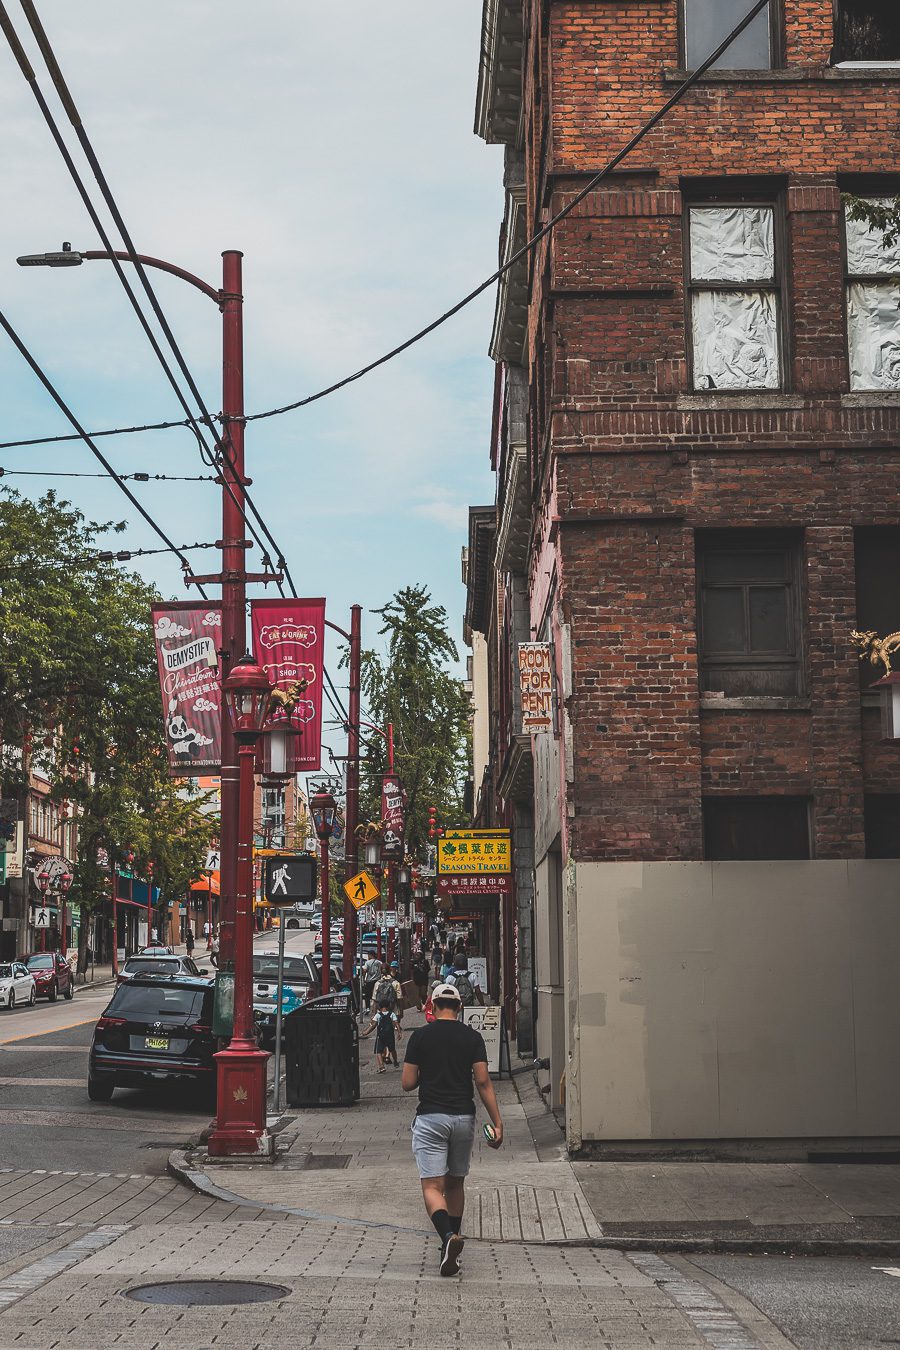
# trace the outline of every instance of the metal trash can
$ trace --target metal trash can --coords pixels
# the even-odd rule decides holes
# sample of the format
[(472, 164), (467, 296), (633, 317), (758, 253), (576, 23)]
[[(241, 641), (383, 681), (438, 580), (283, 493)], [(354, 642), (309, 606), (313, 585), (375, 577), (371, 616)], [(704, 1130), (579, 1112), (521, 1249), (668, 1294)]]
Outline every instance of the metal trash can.
[(284, 1018), (286, 1097), (289, 1105), (302, 1107), (352, 1105), (360, 1098), (358, 1029), (349, 992), (343, 992), (311, 1000)]

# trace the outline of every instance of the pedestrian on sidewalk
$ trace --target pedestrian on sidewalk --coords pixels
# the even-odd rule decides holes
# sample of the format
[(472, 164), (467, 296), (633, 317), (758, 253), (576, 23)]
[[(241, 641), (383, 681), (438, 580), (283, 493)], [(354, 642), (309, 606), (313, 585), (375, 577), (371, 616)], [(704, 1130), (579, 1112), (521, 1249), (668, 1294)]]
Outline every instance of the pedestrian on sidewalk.
[(381, 977), (383, 969), (382, 963), (377, 957), (371, 956), (366, 963), (363, 974), (363, 1000), (366, 1013), (369, 1013), (372, 1006), (372, 997), (375, 986)]
[(388, 1062), (398, 1066), (395, 1034), (402, 1039), (402, 1031), (397, 1014), (390, 1008), (386, 1000), (377, 1006), (377, 1011), (369, 1026), (361, 1035), (366, 1038), (374, 1030), (376, 1034), (374, 1049), (379, 1073), (384, 1073)]
[(458, 990), (463, 1009), (473, 1006), (477, 1003), (484, 1006), (484, 998), (474, 973), (469, 970), (467, 957), (464, 953), (460, 953), (455, 956), (452, 970), (447, 978), (447, 983), (454, 985)]
[(185, 939), (186, 955), (192, 959), (195, 943), (192, 928), (188, 925), (185, 935)]
[(412, 977), (416, 988), (417, 1004), (417, 1010), (421, 1011), (426, 1000), (428, 991), (428, 986), (431, 970), (429, 959), (426, 951), (422, 950), (414, 957), (411, 968)]
[(489, 1075), (486, 1048), (481, 1034), (457, 1020), (462, 1006), (458, 989), (447, 983), (437, 985), (431, 994), (435, 1021), (412, 1032), (407, 1046), (401, 1084), (406, 1093), (418, 1089), (418, 1108), (412, 1128), (412, 1142), (426, 1210), (440, 1238), (440, 1272), (443, 1277), (457, 1274), (464, 1241), (461, 1232), (464, 1209), (464, 1185), (469, 1169), (475, 1131), (474, 1083), (493, 1127), (489, 1145), (499, 1149), (503, 1138), (503, 1127), (494, 1088)]
[(399, 972), (399, 964), (395, 961), (390, 968), (383, 971), (374, 987), (372, 998), (376, 1009), (384, 1002), (391, 1012), (396, 1012), (398, 1016), (398, 1022), (402, 1020), (402, 1006), (403, 992), (397, 976)]
[(214, 931), (212, 938), (212, 942), (210, 952), (210, 961), (214, 968), (218, 969), (219, 947), (219, 938), (218, 931)]

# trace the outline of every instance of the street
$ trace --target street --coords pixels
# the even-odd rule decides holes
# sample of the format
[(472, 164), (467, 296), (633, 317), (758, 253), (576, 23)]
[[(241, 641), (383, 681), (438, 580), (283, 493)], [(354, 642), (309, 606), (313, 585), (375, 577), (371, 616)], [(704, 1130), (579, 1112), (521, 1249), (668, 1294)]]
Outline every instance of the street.
[[(283, 1161), (272, 1168), (219, 1168), (214, 1183), (220, 1195), (200, 1194), (166, 1174), (168, 1155), (198, 1139), (209, 1113), (175, 1094), (119, 1091), (111, 1103), (91, 1104), (85, 1092), (86, 1061), (93, 1025), (112, 992), (80, 988), (73, 1002), (21, 1008), (0, 1018), (0, 1115), (3, 1143), (0, 1198), (0, 1348), (112, 1344), (177, 1347), (219, 1346), (424, 1347), (436, 1338), (471, 1350), (551, 1346), (643, 1350), (661, 1346), (722, 1350), (851, 1350), (900, 1344), (900, 1272), (889, 1259), (686, 1254), (610, 1250), (598, 1236), (571, 1247), (553, 1238), (549, 1221), (526, 1228), (525, 1183), (531, 1182), (532, 1203), (565, 1217), (568, 1163), (539, 1161), (512, 1082), (499, 1084), (510, 1131), (505, 1154), (475, 1160), (463, 1274), (452, 1283), (439, 1279), (408, 1156), (409, 1105), (395, 1076), (377, 1080), (364, 1050), (363, 1099), (355, 1108), (294, 1114), (282, 1135)], [(288, 1291), (275, 1302), (241, 1307), (147, 1307), (120, 1297), (123, 1291), (153, 1279), (271, 1279)], [(509, 1181), (519, 1197), (518, 1240), (506, 1240)], [(314, 937), (308, 930), (288, 935), (287, 950), (311, 951)], [(277, 933), (257, 936), (256, 949), (275, 949)], [(491, 1220), (491, 1194), (499, 1196), (498, 1220)], [(339, 1171), (321, 1171), (332, 1157)], [(522, 1240), (543, 1230), (545, 1241)]]

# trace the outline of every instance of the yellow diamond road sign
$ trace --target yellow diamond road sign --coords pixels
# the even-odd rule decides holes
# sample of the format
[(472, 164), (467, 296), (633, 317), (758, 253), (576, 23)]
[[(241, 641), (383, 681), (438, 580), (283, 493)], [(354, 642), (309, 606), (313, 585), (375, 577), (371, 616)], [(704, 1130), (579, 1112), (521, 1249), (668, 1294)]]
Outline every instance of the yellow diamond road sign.
[(356, 909), (359, 909), (372, 902), (380, 896), (380, 891), (373, 879), (367, 871), (362, 871), (344, 883), (343, 890)]

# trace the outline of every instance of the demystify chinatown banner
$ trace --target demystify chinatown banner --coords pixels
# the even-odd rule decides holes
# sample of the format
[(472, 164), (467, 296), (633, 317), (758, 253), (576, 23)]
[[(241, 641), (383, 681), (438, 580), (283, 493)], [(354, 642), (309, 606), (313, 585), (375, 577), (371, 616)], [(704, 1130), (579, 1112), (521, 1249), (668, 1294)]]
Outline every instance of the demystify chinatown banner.
[(221, 608), (215, 604), (198, 605), (191, 602), (170, 602), (151, 606), (162, 699), (170, 774), (192, 776), (200, 772), (219, 769), (221, 760), (221, 691), (218, 668), (218, 650), (221, 640)]
[(300, 681), (306, 681), (306, 688), (297, 692), (291, 719), (299, 734), (297, 772), (318, 771), (321, 760), (322, 690), (324, 652), (325, 599), (290, 599), (254, 600), (251, 604), (251, 622), (254, 656), (273, 686), (288, 691)]

